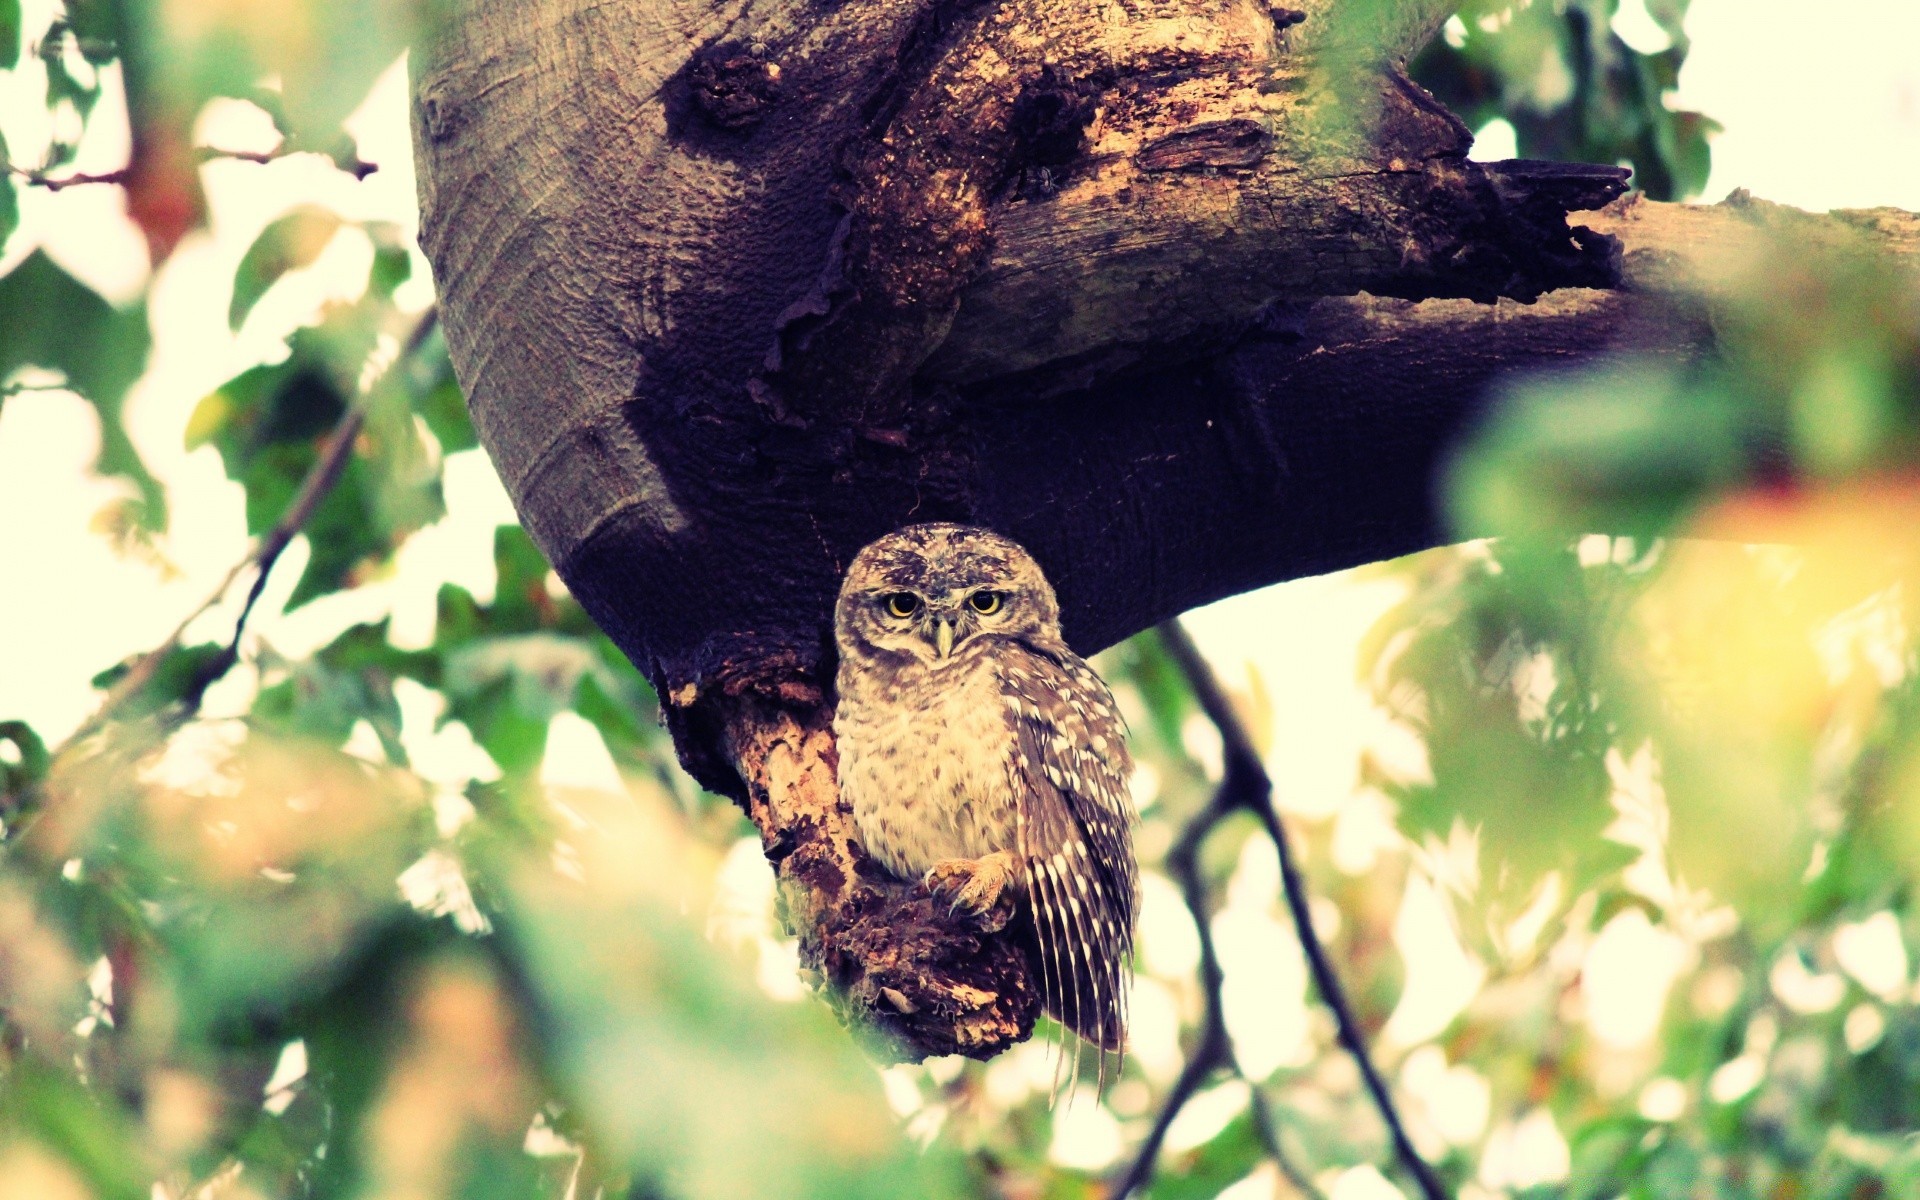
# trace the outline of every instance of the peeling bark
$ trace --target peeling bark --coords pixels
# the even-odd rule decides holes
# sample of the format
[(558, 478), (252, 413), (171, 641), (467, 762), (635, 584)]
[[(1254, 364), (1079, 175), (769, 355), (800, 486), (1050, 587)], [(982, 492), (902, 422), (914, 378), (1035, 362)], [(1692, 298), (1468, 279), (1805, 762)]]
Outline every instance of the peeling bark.
[(990, 525), (1027, 544), (1058, 588), (1069, 641), (1088, 653), (1197, 604), (1264, 584), (1414, 551), (1447, 538), (1433, 505), (1436, 475), (1496, 376), (1622, 351), (1709, 354), (1712, 326), (1691, 290), (1712, 275), (1713, 249), (1776, 227), (1914, 256), (1920, 232), (1906, 213), (1808, 217), (1753, 203), (1710, 209), (1607, 205), (1623, 184), (1614, 168), (1468, 161), (1466, 130), (1395, 65), (1439, 25), (1443, 3), (1388, 4), (1365, 41), (1356, 0), (775, 0), (478, 0), (413, 56), (423, 230), (454, 363), (478, 428), (529, 530), (585, 607), (659, 689), (681, 759), (702, 783), (742, 800), (761, 828), (808, 965), (836, 985), (843, 1011), (880, 1025), (901, 1053), (993, 1053), (1032, 1028), (1032, 987), (1013, 943), (946, 922), (915, 888), (885, 879), (861, 853), (832, 787), (830, 610), (843, 570), (859, 546), (904, 522), (947, 519)]

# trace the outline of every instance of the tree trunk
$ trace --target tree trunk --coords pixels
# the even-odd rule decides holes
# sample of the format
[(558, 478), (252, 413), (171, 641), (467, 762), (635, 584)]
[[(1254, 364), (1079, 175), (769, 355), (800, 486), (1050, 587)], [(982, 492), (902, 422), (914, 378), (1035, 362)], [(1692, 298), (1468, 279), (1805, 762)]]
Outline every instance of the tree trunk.
[(702, 783), (740, 799), (761, 829), (808, 966), (836, 985), (840, 1004), (891, 1033), (900, 1052), (992, 1054), (1031, 1030), (1035, 992), (1015, 946), (946, 921), (915, 887), (887, 879), (861, 852), (832, 780), (830, 610), (843, 570), (860, 545), (906, 522), (946, 519), (989, 525), (1027, 544), (1057, 586), (1070, 642), (1089, 653), (1192, 606), (1261, 585), (1413, 551), (1446, 540), (1433, 506), (1436, 472), (1496, 375), (1627, 350), (1693, 356), (1711, 350), (1710, 325), (1693, 294), (1718, 246), (1785, 223), (1803, 238), (1867, 238), (1903, 254), (1920, 253), (1920, 223), (1892, 212), (1812, 218), (1752, 202), (1706, 210), (1619, 201), (1625, 174), (1611, 167), (1469, 162), (1467, 130), (1400, 71), (1449, 6), (1301, 0), (1297, 10), (1253, 0), (493, 0), (465, 5), (413, 60), (424, 246), (435, 268), (448, 343), (477, 427), (529, 529), (574, 593), (660, 690), (681, 759)]

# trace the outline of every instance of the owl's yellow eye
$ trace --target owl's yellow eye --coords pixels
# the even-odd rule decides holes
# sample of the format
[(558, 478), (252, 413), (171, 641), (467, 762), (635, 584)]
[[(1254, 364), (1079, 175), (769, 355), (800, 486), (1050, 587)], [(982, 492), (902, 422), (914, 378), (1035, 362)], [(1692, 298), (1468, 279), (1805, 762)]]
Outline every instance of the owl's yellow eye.
[(992, 615), (1000, 611), (1004, 602), (1004, 593), (986, 590), (973, 593), (968, 599), (968, 604), (976, 612), (982, 615)]
[(921, 603), (919, 597), (910, 592), (897, 592), (883, 598), (884, 607), (888, 614), (897, 618), (907, 618), (912, 616), (919, 610)]

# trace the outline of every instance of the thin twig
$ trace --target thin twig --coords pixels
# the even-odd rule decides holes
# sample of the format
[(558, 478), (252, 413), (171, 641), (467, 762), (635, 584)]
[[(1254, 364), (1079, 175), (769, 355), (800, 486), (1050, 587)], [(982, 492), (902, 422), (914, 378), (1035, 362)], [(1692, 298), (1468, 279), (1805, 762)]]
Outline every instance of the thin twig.
[(177, 651), (188, 627), (218, 603), (248, 566), (257, 570), (226, 647), (191, 682), (184, 697), (189, 710), (196, 708), (206, 689), (235, 665), (246, 626), (275, 564), (342, 476), (365, 418), (365, 398), (392, 380), (429, 336), (437, 322), (437, 308), (428, 308), (415, 323), (395, 360), (358, 402), (348, 408), (328, 436), (300, 488), (274, 525), (262, 536), (248, 556), (235, 565), (209, 597), (191, 612), (160, 645), (140, 657), (109, 691), (96, 711), (60, 745), (59, 754), (100, 730), (135, 695), (153, 679), (167, 658)]
[(243, 571), (256, 560), (250, 555), (232, 567), (222, 581), (201, 603), (176, 625), (171, 634), (158, 646), (142, 655), (123, 676), (112, 685), (96, 710), (61, 743), (54, 754), (58, 757), (102, 728), (132, 696), (139, 692), (151, 681), (166, 658), (178, 648), (187, 628), (218, 603)]
[[(337, 167), (359, 179), (363, 179), (379, 170), (378, 165), (357, 158), (343, 159), (309, 147), (287, 144), (270, 151), (248, 151), (206, 146), (197, 147), (195, 152), (201, 162), (221, 160), (246, 162), (265, 165), (296, 154), (312, 153), (332, 157)], [(34, 170), (9, 164), (7, 170), (29, 186), (56, 193), (68, 187), (96, 184), (126, 185), (132, 181), (134, 172), (131, 166), (104, 172), (55, 175), (43, 170)]]
[(1221, 997), (1222, 975), (1205, 913), (1204, 887), (1198, 867), (1198, 848), (1228, 810), (1224, 782), (1207, 807), (1189, 821), (1166, 856), (1167, 869), (1181, 888), (1184, 901), (1195, 919), (1200, 941), (1199, 974), (1206, 1005), (1197, 1044), (1162, 1105), (1154, 1123), (1129, 1166), (1110, 1192), (1114, 1200), (1124, 1200), (1151, 1178), (1166, 1132), (1182, 1108), (1215, 1069), (1231, 1065)]
[(350, 157), (343, 153), (336, 153), (288, 141), (270, 151), (247, 151), (206, 146), (198, 147), (196, 151), (202, 162), (221, 160), (238, 161), (265, 165), (296, 154), (317, 154), (330, 159), (336, 167), (360, 180), (379, 171), (378, 164), (363, 160), (354, 155)]
[(1269, 1157), (1275, 1162), (1282, 1174), (1295, 1189), (1309, 1200), (1324, 1200), (1324, 1194), (1310, 1181), (1285, 1149), (1270, 1103), (1264, 1091), (1253, 1080), (1248, 1080), (1250, 1091), (1249, 1107), (1256, 1133)]
[(1222, 995), (1223, 977), (1211, 928), (1198, 856), (1203, 843), (1224, 820), (1242, 810), (1264, 804), (1270, 789), (1258, 757), (1249, 751), (1227, 757), (1222, 780), (1206, 807), (1189, 819), (1166, 856), (1166, 867), (1181, 889), (1183, 901), (1194, 918), (1200, 951), (1199, 973), (1205, 1007), (1199, 1039), (1130, 1165), (1110, 1193), (1115, 1200), (1123, 1200), (1150, 1180), (1167, 1131), (1190, 1098), (1216, 1069), (1229, 1069), (1251, 1086), (1251, 1114), (1264, 1149), (1298, 1191), (1315, 1200), (1322, 1195), (1287, 1155), (1263, 1095), (1237, 1062), (1226, 1028)]
[[(1368, 1050), (1364, 1035), (1325, 948), (1313, 926), (1307, 889), (1286, 831), (1270, 801), (1271, 782), (1245, 728), (1209, 664), (1177, 621), (1167, 621), (1158, 628), (1164, 646), (1181, 670), (1203, 710), (1218, 729), (1223, 743), (1224, 779), (1215, 804), (1225, 800), (1254, 815), (1276, 847), (1286, 900), (1320, 997), (1333, 1014), (1341, 1044), (1351, 1056), (1387, 1129), (1402, 1169), (1415, 1181), (1425, 1200), (1447, 1200), (1447, 1191), (1437, 1174), (1413, 1146), (1402, 1118)], [(1241, 783), (1229, 791), (1227, 784), (1237, 777)]]
[(54, 176), (47, 173), (9, 165), (8, 170), (21, 179), (27, 186), (41, 188), (53, 193), (74, 186), (96, 184), (124, 185), (132, 178), (131, 168), (123, 168), (101, 173), (78, 173), (61, 176)]

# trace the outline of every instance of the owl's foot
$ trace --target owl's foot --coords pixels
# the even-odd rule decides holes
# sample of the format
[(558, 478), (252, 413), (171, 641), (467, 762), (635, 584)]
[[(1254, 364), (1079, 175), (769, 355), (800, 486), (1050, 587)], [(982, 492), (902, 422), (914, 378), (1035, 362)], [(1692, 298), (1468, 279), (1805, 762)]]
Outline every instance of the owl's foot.
[(937, 862), (925, 877), (929, 891), (952, 900), (952, 912), (967, 911), (986, 932), (994, 932), (1005, 927), (1013, 913), (1013, 892), (1008, 886), (1016, 877), (1017, 865), (1011, 851), (999, 851), (977, 859), (947, 859)]

